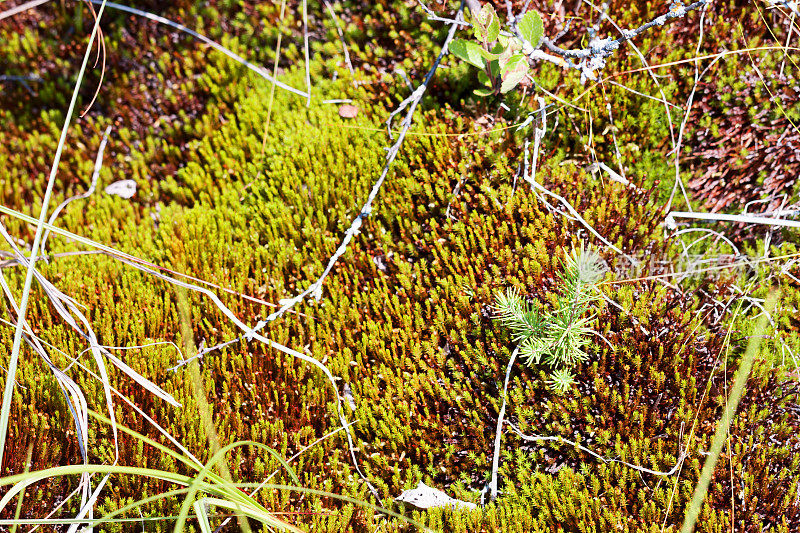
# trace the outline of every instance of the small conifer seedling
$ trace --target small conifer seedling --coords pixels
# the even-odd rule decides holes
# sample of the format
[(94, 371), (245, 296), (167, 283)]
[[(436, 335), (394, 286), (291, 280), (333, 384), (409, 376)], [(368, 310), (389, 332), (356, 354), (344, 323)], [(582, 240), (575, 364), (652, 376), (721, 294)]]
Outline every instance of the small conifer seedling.
[(604, 276), (606, 267), (595, 250), (586, 250), (583, 246), (565, 257), (562, 271), (559, 275), (562, 285), (555, 309), (551, 311), (544, 310), (537, 302), (528, 303), (514, 287), (496, 295), (495, 306), (497, 313), (496, 319), (511, 331), (513, 340), (518, 343), (518, 355), (529, 365), (544, 363), (552, 369), (548, 385), (552, 390), (562, 393), (567, 391), (576, 383), (571, 369), (589, 358), (585, 350), (593, 330), (588, 326), (592, 318), (589, 313), (591, 307), (601, 296), (596, 286)]

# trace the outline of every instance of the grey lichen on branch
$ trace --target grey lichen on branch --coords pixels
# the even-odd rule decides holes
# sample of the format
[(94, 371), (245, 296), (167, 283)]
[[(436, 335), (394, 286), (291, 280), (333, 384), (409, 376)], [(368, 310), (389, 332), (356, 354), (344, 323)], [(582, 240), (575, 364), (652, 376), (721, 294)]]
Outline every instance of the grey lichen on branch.
[[(621, 36), (617, 38), (609, 37), (592, 39), (587, 47), (576, 49), (565, 49), (558, 46), (549, 38), (544, 35), (538, 43), (529, 43), (520, 32), (517, 22), (525, 13), (514, 16), (509, 7), (508, 25), (511, 32), (501, 31), (499, 35), (504, 38), (515, 37), (522, 45), (522, 51), (530, 61), (543, 60), (553, 63), (563, 68), (580, 70), (582, 84), (586, 79), (597, 80), (596, 73), (604, 68), (606, 60), (623, 44), (655, 26), (662, 26), (668, 22), (680, 18), (693, 11), (711, 4), (713, 0), (699, 0), (685, 6), (680, 0), (676, 0), (670, 7), (670, 11), (655, 18), (634, 29), (620, 29)], [(478, 0), (465, 0), (474, 21), (485, 8)], [(420, 1), (420, 6), (427, 12), (429, 20), (456, 22), (436, 16), (433, 11)]]

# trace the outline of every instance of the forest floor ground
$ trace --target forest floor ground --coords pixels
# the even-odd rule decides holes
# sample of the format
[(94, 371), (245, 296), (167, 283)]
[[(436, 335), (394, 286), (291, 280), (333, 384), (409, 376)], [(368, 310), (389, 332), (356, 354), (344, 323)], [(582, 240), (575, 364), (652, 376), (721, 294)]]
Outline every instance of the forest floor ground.
[[(608, 56), (594, 79), (555, 61), (532, 62), (528, 77), (507, 94), (478, 97), (478, 70), (449, 53), (436, 63), (455, 17), (465, 14), (458, 2), (356, 2), (140, 1), (133, 11), (106, 4), (89, 55), (85, 54), (96, 20), (86, 2), (0, 2), (0, 280), (6, 301), (0, 323), (2, 375), (0, 528), (48, 519), (56, 529), (91, 518), (104, 531), (212, 530), (231, 517), (226, 530), (269, 528), (311, 531), (679, 531), (697, 501), (697, 532), (800, 530), (800, 475), (798, 173), (800, 166), (797, 4), (716, 0), (638, 35)], [(581, 321), (584, 357), (570, 366), (574, 383), (561, 392), (552, 389), (552, 364), (510, 364), (520, 339), (500, 321), (498, 294), (519, 294), (521, 320), (531, 308), (555, 323), (568, 293), (566, 257), (582, 248), (597, 251), (603, 271)], [(544, 35), (566, 50), (580, 50), (683, 7), (659, 2), (572, 3), (516, 0), (494, 4), (502, 25), (528, 8), (542, 15)], [(395, 499), (421, 482), (463, 503), (426, 510)], [(453, 37), (471, 39), (471, 30), (460, 25)], [(17, 331), (19, 305), (25, 307), (25, 327)], [(696, 500), (706, 464), (708, 487)], [(36, 241), (35, 277), (27, 276)]]

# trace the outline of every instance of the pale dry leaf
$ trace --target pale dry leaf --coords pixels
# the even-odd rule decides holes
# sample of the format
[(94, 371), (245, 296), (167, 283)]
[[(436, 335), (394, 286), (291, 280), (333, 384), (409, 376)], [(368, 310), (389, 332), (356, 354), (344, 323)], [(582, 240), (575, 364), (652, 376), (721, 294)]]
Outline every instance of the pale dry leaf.
[(415, 489), (406, 490), (394, 500), (410, 504), (421, 509), (444, 507), (472, 509), (477, 509), (476, 504), (453, 498), (449, 496), (444, 492), (435, 488), (430, 487), (420, 481)]
[(105, 188), (105, 192), (111, 195), (115, 195), (125, 199), (130, 199), (136, 193), (137, 185), (135, 181), (130, 179), (125, 180), (120, 180), (109, 185)]
[(345, 104), (340, 106), (338, 112), (339, 116), (343, 118), (354, 118), (358, 115), (359, 109), (358, 107), (350, 104)]
[(344, 396), (350, 407), (354, 412), (358, 408), (351, 388), (349, 383), (344, 383)]

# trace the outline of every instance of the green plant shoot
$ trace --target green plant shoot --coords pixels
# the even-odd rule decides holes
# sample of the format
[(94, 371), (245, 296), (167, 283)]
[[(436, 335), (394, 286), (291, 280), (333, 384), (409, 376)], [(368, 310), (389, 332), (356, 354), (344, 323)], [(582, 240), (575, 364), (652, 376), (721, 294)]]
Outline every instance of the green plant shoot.
[(607, 270), (597, 252), (581, 248), (573, 250), (564, 260), (563, 270), (559, 275), (562, 285), (556, 308), (550, 312), (543, 310), (537, 302), (528, 303), (516, 289), (510, 288), (496, 295), (495, 306), (497, 313), (496, 319), (511, 331), (513, 340), (518, 343), (520, 357), (529, 365), (544, 363), (552, 369), (547, 385), (554, 391), (564, 393), (574, 385), (575, 381), (572, 369), (589, 358), (586, 349), (593, 332), (589, 325), (592, 317), (588, 315), (591, 307), (600, 298), (597, 286)]
[(533, 11), (528, 11), (518, 23), (516, 36), (502, 35), (497, 14), (491, 5), (485, 4), (472, 21), (473, 34), (477, 42), (463, 39), (456, 39), (450, 45), (449, 49), (456, 57), (480, 69), (478, 78), (483, 86), (474, 91), (475, 95), (482, 96), (504, 94), (515, 88), (528, 74), (529, 66), (527, 56), (533, 52), (539, 44), (543, 34), (543, 25), (540, 15)]

